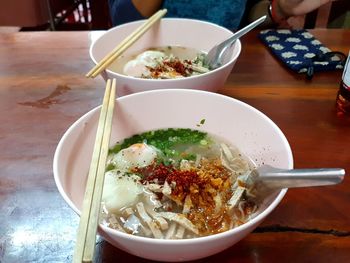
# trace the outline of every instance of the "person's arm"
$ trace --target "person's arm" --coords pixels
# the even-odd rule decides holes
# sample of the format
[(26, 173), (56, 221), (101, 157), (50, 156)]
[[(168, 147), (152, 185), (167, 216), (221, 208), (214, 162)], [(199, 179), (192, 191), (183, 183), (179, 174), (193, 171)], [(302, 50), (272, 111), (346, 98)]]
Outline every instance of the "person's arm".
[(155, 13), (160, 8), (163, 1), (161, 0), (133, 0), (131, 1), (140, 14), (145, 17), (149, 17)]
[(337, 1), (335, 0), (284, 0), (276, 0), (272, 1), (274, 5), (273, 7), (279, 15), (286, 17), (304, 15), (312, 11), (317, 9), (321, 6), (330, 2)]
[(113, 26), (119, 25), (125, 23), (146, 18), (150, 16), (158, 10), (161, 6), (163, 0), (109, 0), (109, 6), (111, 18)]
[(304, 15), (316, 9), (325, 4), (336, 0), (283, 0), (273, 0), (271, 1), (267, 0), (263, 0), (258, 3), (254, 5), (249, 14), (249, 21), (253, 21), (262, 16), (266, 14), (268, 18), (265, 22), (263, 26), (269, 26), (283, 23), (290, 17), (295, 16)]

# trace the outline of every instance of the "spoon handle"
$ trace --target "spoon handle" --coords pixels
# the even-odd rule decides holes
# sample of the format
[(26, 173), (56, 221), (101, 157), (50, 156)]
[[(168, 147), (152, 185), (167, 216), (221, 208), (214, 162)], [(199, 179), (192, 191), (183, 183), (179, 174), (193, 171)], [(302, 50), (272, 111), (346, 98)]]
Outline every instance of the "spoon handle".
[(345, 174), (345, 170), (341, 168), (332, 168), (310, 169), (294, 169), (288, 170), (276, 168), (269, 166), (263, 166), (257, 169), (259, 181), (263, 182), (267, 186), (275, 188), (290, 188), (301, 187), (316, 186), (331, 185), (340, 183), (343, 179)]
[(234, 42), (242, 36), (260, 24), (266, 19), (266, 16), (263, 16), (261, 17), (243, 28), (234, 33), (234, 35), (222, 43), (224, 43), (224, 45), (229, 45), (227, 44), (232, 43)]

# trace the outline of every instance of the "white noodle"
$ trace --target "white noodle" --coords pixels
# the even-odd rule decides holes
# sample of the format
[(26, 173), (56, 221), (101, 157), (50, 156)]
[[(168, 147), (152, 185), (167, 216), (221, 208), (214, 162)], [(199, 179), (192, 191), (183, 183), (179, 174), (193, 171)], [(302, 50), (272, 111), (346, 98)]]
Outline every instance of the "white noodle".
[(147, 213), (144, 208), (144, 207), (143, 203), (140, 202), (136, 204), (136, 206), (137, 210), (142, 220), (148, 225), (152, 232), (155, 238), (157, 238), (162, 239), (163, 237), (162, 233), (159, 228), (159, 227), (152, 219)]
[(191, 221), (186, 218), (183, 214), (178, 214), (170, 212), (159, 212), (160, 215), (165, 218), (172, 221), (176, 222), (190, 231), (198, 235), (199, 232), (197, 228), (193, 225)]
[(183, 239), (183, 238), (185, 231), (185, 227), (184, 227), (180, 225), (178, 228), (176, 233), (175, 236), (176, 239)]
[(171, 222), (167, 232), (165, 236), (165, 239), (174, 239), (175, 237), (175, 230), (176, 232), (177, 223), (175, 222)]

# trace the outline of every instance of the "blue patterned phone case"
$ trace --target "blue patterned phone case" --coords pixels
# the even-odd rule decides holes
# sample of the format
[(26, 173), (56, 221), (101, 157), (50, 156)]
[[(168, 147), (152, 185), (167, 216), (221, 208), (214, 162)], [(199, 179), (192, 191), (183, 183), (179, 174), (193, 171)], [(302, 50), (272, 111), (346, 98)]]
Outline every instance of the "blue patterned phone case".
[(314, 72), (335, 70), (339, 69), (343, 69), (346, 56), (340, 52), (333, 52), (328, 48), (326, 47), (309, 32), (306, 30), (273, 29), (272, 29), (264, 30), (259, 33), (259, 37), (270, 50), (282, 63), (295, 72), (300, 73), (306, 73), (308, 77), (312, 78)]

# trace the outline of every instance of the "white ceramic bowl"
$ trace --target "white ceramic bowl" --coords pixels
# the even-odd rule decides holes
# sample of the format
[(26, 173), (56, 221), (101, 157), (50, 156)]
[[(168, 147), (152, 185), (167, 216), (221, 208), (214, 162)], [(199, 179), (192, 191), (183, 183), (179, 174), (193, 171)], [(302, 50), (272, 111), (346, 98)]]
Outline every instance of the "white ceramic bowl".
[[(174, 18), (164, 18), (160, 22), (155, 24), (152, 28), (127, 50), (123, 55), (136, 54), (148, 48), (154, 47), (171, 46), (178, 46), (194, 48), (201, 51), (207, 52), (218, 43), (230, 37), (233, 33), (229, 30), (223, 27), (210, 23), (198, 20)], [(146, 91), (156, 89), (173, 89), (177, 88), (186, 89), (194, 89), (210, 91), (214, 92), (223, 86), (235, 63), (241, 51), (241, 44), (239, 40), (233, 45), (233, 53), (227, 64), (217, 69), (201, 75), (178, 79), (144, 79), (131, 77), (127, 76), (107, 70), (103, 74), (103, 78), (116, 78), (118, 87), (118, 96), (121, 96), (142, 91)], [(95, 64), (100, 60), (131, 33), (145, 21), (143, 20), (120, 25), (109, 30), (96, 40), (92, 44), (90, 48), (90, 56)]]
[[(118, 98), (116, 103), (111, 140), (111, 145), (115, 142), (135, 134), (150, 130), (173, 127), (199, 129), (221, 137), (235, 145), (245, 154), (259, 165), (263, 163), (282, 168), (293, 168), (293, 159), (291, 150), (287, 140), (279, 128), (264, 114), (252, 107), (240, 101), (212, 92), (178, 89), (176, 90), (160, 90), (138, 93)], [(122, 233), (104, 226), (100, 225), (99, 232), (109, 243), (125, 251), (140, 257), (162, 261), (178, 261), (199, 259), (219, 252), (231, 246), (246, 236), (263, 221), (280, 202), (287, 191), (282, 190), (266, 200), (260, 208), (261, 213), (250, 221), (236, 228), (223, 233), (210, 236), (191, 239), (177, 240), (164, 240), (140, 237)], [(55, 153), (53, 167), (55, 181), (60, 193), (73, 210), (79, 214), (82, 203), (85, 184), (89, 168), (98, 120), (100, 107), (98, 107), (85, 114), (70, 127), (63, 136), (59, 143)], [(206, 122), (198, 128), (197, 124), (204, 118)]]

